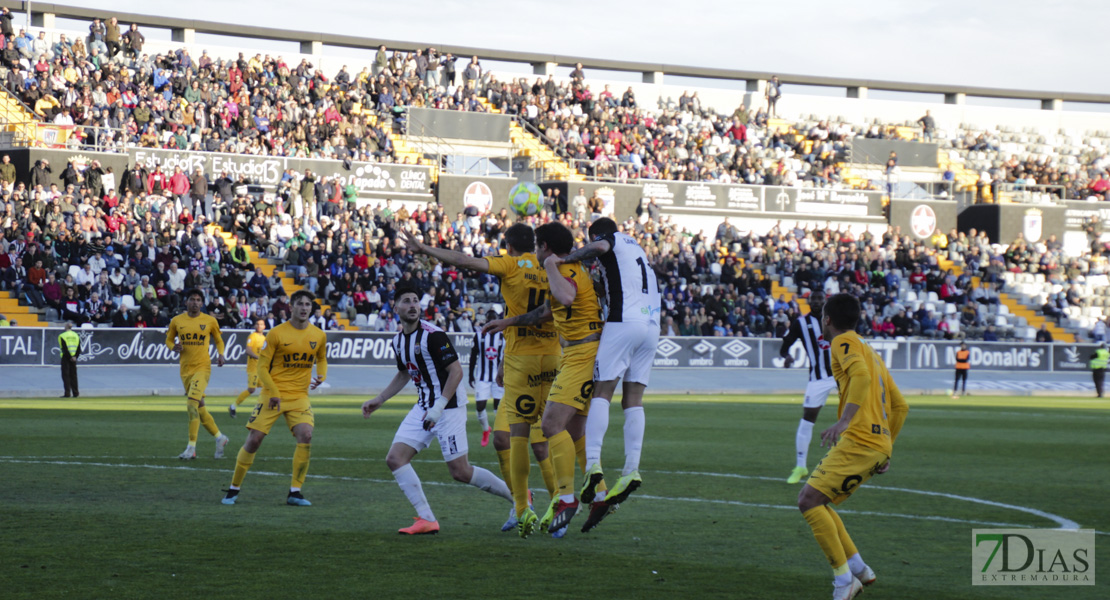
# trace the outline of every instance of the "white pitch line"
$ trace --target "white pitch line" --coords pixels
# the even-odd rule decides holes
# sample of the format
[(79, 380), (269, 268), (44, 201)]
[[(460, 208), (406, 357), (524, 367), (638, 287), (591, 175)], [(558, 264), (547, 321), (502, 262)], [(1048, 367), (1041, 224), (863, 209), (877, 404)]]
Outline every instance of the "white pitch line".
[[(227, 473), (227, 469), (221, 469), (175, 465), (158, 465), (27, 459), (0, 456), (0, 462), (14, 464), (43, 464), (67, 466), (91, 466), (111, 468), (139, 468), (157, 470), (176, 470), (200, 472)], [(878, 486), (868, 486), (872, 489), (877, 489), (943, 497), (1015, 510), (1056, 521), (1062, 529), (1080, 529), (1079, 523), (1035, 509), (1005, 504), (977, 498), (902, 488)], [(1033, 528), (1029, 525), (961, 519), (931, 515), (916, 515), (845, 509), (837, 512), (872, 516), (994, 526), (999, 527)], [(798, 510), (796, 506), (684, 497), (671, 497), (637, 494), (636, 498), (664, 501), (715, 504), (781, 510)], [(658, 470), (645, 472), (676, 475), (692, 475), (778, 482), (782, 478), (707, 472), (686, 472)], [(309, 474), (310, 479), (396, 484), (394, 480), (344, 476)], [(289, 477), (288, 473), (251, 470), (251, 475), (264, 476)], [(456, 483), (425, 481), (424, 485), (441, 486), (456, 486)], [(355, 461), (364, 459), (335, 457), (331, 460)], [(443, 461), (421, 460), (412, 462), (436, 463)], [(1110, 532), (1096, 532), (1097, 535), (1110, 535)]]

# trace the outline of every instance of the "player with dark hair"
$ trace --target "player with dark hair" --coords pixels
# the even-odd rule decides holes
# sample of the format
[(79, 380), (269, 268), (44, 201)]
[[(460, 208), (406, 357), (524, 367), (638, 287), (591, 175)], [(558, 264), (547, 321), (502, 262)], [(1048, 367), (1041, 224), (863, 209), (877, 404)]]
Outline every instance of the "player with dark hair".
[[(291, 296), (291, 315), (289, 320), (273, 328), (266, 336), (258, 364), (258, 374), (263, 387), (262, 399), (255, 407), (246, 426), (249, 431), (248, 437), (239, 452), (231, 484), (223, 500), (222, 504), (236, 504), (243, 480), (255, 460), (255, 454), (279, 417), (284, 417), (287, 425), (296, 441), (290, 489), (286, 503), (295, 506), (311, 506), (301, 492), (310, 462), (314, 417), (309, 399), (309, 391), (319, 386), (327, 378), (327, 338), (325, 332), (308, 322), (316, 309), (315, 297), (310, 291), (300, 290)], [(315, 366), (316, 378), (312, 375)]]
[(810, 313), (793, 320), (779, 351), (787, 369), (794, 363), (789, 351), (797, 342), (801, 342), (805, 351), (809, 367), (809, 381), (806, 387), (803, 405), (803, 414), (796, 433), (796, 465), (786, 482), (792, 484), (798, 483), (809, 474), (807, 466), (808, 450), (814, 425), (831, 392), (836, 390), (836, 380), (832, 373), (829, 345), (822, 334), (821, 317), (825, 294), (820, 291), (814, 291), (809, 298)]
[[(530, 466), (527, 448), (530, 443), (549, 493), (554, 498), (557, 486), (546, 439), (541, 432), (541, 419), (545, 401), (558, 369), (560, 353), (557, 335), (552, 324), (548, 322), (530, 326), (520, 326), (505, 330), (505, 354), (497, 378), (504, 383), (505, 395), (495, 417), (493, 436), (503, 479), (513, 492), (515, 504), (512, 514), (502, 527), (502, 532), (520, 526), (520, 517), (530, 510), (528, 533), (538, 519), (532, 510), (528, 481)], [(427, 255), (443, 263), (499, 277), (501, 294), (505, 304), (507, 317), (522, 315), (544, 304), (547, 292), (547, 275), (535, 255), (535, 234), (530, 226), (517, 222), (505, 231), (506, 255), (478, 258), (456, 251), (428, 246), (407, 231), (402, 234), (407, 247), (415, 253)], [(514, 449), (512, 436), (525, 441)]]
[[(540, 520), (539, 527), (561, 537), (578, 509), (579, 501), (575, 498), (574, 481), (576, 457), (585, 473), (585, 426), (594, 386), (593, 371), (603, 327), (598, 300), (590, 277), (580, 264), (559, 261), (573, 249), (574, 235), (560, 222), (551, 222), (536, 228), (537, 258), (544, 263), (549, 294), (544, 305), (523, 315), (489, 323), (483, 328), (484, 332), (553, 320), (562, 346), (562, 357), (558, 373), (549, 393), (542, 420), (543, 432), (548, 439), (558, 485), (558, 496), (553, 498), (548, 510)], [(583, 531), (591, 530), (612, 508), (602, 502), (596, 502), (591, 508), (591, 522)], [(598, 490), (605, 490), (605, 482), (599, 481)]]
[(180, 374), (187, 398), (187, 410), (189, 417), (189, 434), (187, 448), (177, 457), (184, 460), (196, 459), (196, 444), (201, 424), (216, 440), (215, 458), (222, 458), (229, 438), (222, 434), (205, 405), (205, 393), (211, 374), (211, 360), (209, 354), (209, 343), (214, 342), (217, 349), (217, 366), (222, 367), (225, 363), (225, 345), (216, 319), (200, 311), (204, 305), (204, 294), (195, 288), (185, 291), (186, 312), (176, 316), (171, 320), (166, 333), (166, 346), (180, 356)]
[(838, 514), (829, 504), (840, 504), (873, 475), (888, 472), (894, 442), (901, 429), (908, 411), (908, 406), (880, 356), (855, 332), (861, 313), (859, 301), (851, 294), (836, 294), (824, 304), (821, 322), (825, 339), (830, 340), (832, 369), (839, 388), (838, 422), (821, 433), (822, 445), (831, 447), (801, 490), (798, 499), (798, 506), (834, 572), (834, 600), (850, 599), (876, 580), (873, 570), (864, 563)]
[(456, 393), (463, 378), (463, 371), (456, 351), (445, 332), (430, 322), (421, 320), (420, 292), (409, 284), (403, 283), (396, 288), (394, 306), (402, 326), (392, 342), (397, 361), (398, 373), (382, 392), (362, 405), (363, 414), (366, 419), (387, 401), (401, 391), (411, 379), (418, 391), (418, 400), (398, 428), (387, 456), (386, 461), (397, 482), (417, 513), (412, 526), (400, 529), (398, 533), (412, 535), (439, 533), (439, 524), (422, 490), (421, 482), (411, 464), (417, 453), (428, 447), (433, 439), (437, 440), (451, 477), (512, 502), (512, 495), (505, 483), (488, 470), (469, 464), (466, 428), (466, 395)]
[(621, 477), (603, 498), (611, 506), (621, 503), (643, 483), (638, 469), (641, 455), (646, 423), (643, 405), (643, 395), (648, 383), (660, 332), (661, 301), (657, 278), (644, 251), (633, 237), (620, 232), (612, 219), (602, 217), (594, 221), (588, 230), (593, 241), (557, 261), (571, 263), (593, 258), (599, 259), (607, 303), (607, 313), (598, 348), (595, 366), (593, 396), (586, 425), (586, 462), (589, 466), (580, 493), (580, 502), (592, 502), (602, 481), (601, 454), (604, 437), (609, 425), (609, 407), (618, 382), (623, 379), (622, 405), (625, 417), (624, 434), (625, 462)]

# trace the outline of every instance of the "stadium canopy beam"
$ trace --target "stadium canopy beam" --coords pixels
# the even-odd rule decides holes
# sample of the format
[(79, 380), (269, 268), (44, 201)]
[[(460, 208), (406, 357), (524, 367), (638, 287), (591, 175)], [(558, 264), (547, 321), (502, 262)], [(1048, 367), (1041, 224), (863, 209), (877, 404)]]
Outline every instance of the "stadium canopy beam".
[(946, 103), (960, 104), (959, 99), (969, 96), (978, 97), (1041, 101), (1044, 108), (1054, 110), (1066, 102), (1110, 104), (1110, 94), (1009, 89), (929, 83), (888, 81), (750, 71), (626, 61), (501, 50), (413, 41), (400, 41), (331, 33), (298, 31), (238, 24), (117, 12), (107, 9), (97, 9), (42, 2), (13, 1), (4, 3), (13, 11), (26, 13), (29, 7), (32, 11), (32, 23), (37, 27), (52, 28), (55, 18), (86, 20), (114, 16), (124, 25), (136, 23), (143, 27), (185, 31), (221, 36), (297, 43), (303, 49), (330, 47), (372, 50), (382, 45), (392, 50), (414, 50), (431, 47), (463, 57), (474, 56), (484, 59), (537, 66), (570, 65), (581, 62), (585, 68), (656, 75), (660, 74), (693, 78), (746, 81), (748, 90), (761, 92), (766, 81), (776, 74), (782, 83), (846, 89), (863, 89), (944, 95)]

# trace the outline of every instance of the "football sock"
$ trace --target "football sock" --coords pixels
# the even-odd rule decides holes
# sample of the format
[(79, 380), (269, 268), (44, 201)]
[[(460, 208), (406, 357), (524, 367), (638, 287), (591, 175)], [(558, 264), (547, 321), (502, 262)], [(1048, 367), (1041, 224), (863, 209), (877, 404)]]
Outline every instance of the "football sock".
[[(574, 441), (576, 454), (579, 466), (583, 474), (588, 470), (589, 466), (586, 459), (586, 453), (585, 449), (586, 445), (586, 440), (584, 436)], [(596, 493), (603, 497), (608, 489), (603, 478), (595, 488)]]
[(539, 461), (539, 465), (545, 486), (548, 492), (550, 497), (554, 497), (557, 492), (558, 482), (556, 477), (552, 460), (549, 454), (549, 456)]
[(510, 456), (512, 489), (517, 518), (521, 515), (528, 506), (528, 494), (530, 467), (529, 444), (528, 436), (511, 436), (510, 441)]
[(497, 455), (503, 480), (509, 488), (512, 491), (511, 465), (510, 458), (511, 452), (510, 448), (505, 450), (497, 450)]
[(796, 435), (796, 466), (805, 468), (807, 464), (808, 448), (811, 441), (814, 423), (801, 418), (799, 423)]
[(564, 430), (549, 438), (550, 456), (553, 464), (558, 487), (557, 493), (564, 498), (569, 495), (573, 502), (575, 466), (576, 459), (574, 449), (574, 443), (568, 431)]
[(187, 400), (187, 410), (189, 417), (189, 446), (195, 446), (197, 441), (200, 424), (199, 408), (199, 403), (191, 399)]
[(604, 398), (596, 397), (591, 400), (586, 425), (586, 442), (585, 451), (587, 466), (594, 464), (601, 465), (601, 453), (604, 437), (609, 424), (609, 410), (610, 402)]
[(234, 489), (238, 489), (245, 477), (245, 476), (252, 465), (255, 458), (255, 453), (248, 452), (244, 448), (240, 448), (236, 460), (236, 465), (231, 484)]
[(503, 498), (510, 501), (514, 500), (511, 492), (504, 482), (498, 478), (491, 472), (481, 467), (473, 466), (473, 474), (469, 484), (489, 493)]
[[(847, 531), (841, 519), (836, 511), (830, 506), (825, 506), (837, 528), (837, 533), (846, 557), (856, 556), (858, 558), (858, 551)], [(862, 568), (863, 563), (861, 559), (859, 562)]]
[(249, 390), (245, 390), (239, 394), (234, 403), (235, 407), (241, 405), (251, 394)]
[(858, 552), (848, 557), (848, 565), (850, 570), (853, 574), (861, 571), (867, 566)]
[(646, 420), (643, 406), (638, 406), (625, 409), (624, 439), (625, 447), (625, 464), (622, 475), (628, 475), (638, 470), (642, 449)]
[(840, 540), (834, 518), (826, 506), (817, 506), (803, 513), (803, 516), (811, 528), (814, 536), (833, 569), (837, 585), (842, 585), (850, 582), (851, 574), (848, 567), (845, 552)]
[(392, 472), (399, 486), (416, 511), (418, 516), (423, 519), (429, 521), (435, 521), (436, 519), (424, 494), (420, 480), (411, 464), (407, 464)]
[(477, 413), (478, 420), (482, 427), (483, 432), (489, 429), (489, 425), (488, 420), (487, 411), (483, 409), (484, 410), (478, 410)]
[(297, 443), (293, 458), (292, 476), (291, 487), (299, 489), (303, 486), (309, 466), (311, 451), (311, 444), (305, 444)]
[(220, 436), (220, 431), (213, 418), (205, 406), (198, 406), (199, 421), (201, 425), (203, 425), (207, 432), (216, 437)]

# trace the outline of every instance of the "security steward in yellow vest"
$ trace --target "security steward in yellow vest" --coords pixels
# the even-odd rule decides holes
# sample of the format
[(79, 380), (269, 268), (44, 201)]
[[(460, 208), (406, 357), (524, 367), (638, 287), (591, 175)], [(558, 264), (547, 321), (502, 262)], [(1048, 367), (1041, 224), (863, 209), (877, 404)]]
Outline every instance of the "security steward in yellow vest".
[(77, 359), (80, 354), (80, 338), (72, 329), (72, 323), (66, 322), (65, 331), (58, 336), (58, 343), (60, 348), (62, 376), (64, 391), (63, 397), (79, 397), (77, 370)]
[(1093, 380), (1096, 389), (1097, 397), (1102, 398), (1104, 391), (1105, 372), (1110, 358), (1110, 350), (1108, 350), (1105, 342), (1091, 355), (1089, 362), (1089, 367), (1092, 371)]

